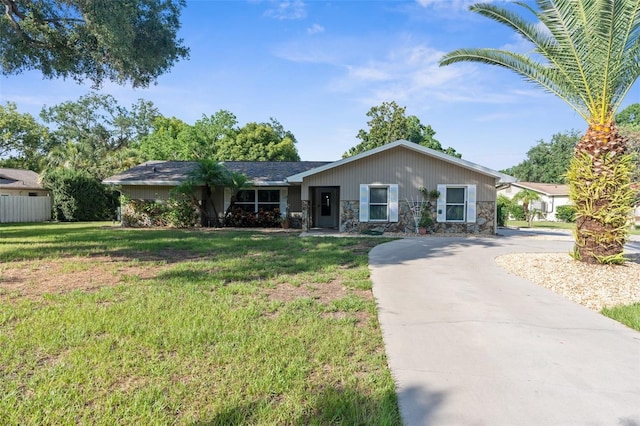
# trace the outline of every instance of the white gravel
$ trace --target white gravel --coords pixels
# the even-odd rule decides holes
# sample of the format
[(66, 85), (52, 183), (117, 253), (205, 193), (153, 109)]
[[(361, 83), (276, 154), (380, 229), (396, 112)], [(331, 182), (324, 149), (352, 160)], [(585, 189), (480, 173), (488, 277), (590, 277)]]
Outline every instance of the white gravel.
[[(536, 284), (547, 288), (562, 296), (596, 311), (600, 311), (604, 307), (640, 303), (640, 254), (627, 254), (628, 261), (623, 265), (590, 265), (577, 261), (570, 257), (568, 253), (516, 253), (496, 257), (496, 263), (512, 274), (527, 279)], [(546, 239), (571, 239), (568, 235), (551, 236), (547, 235), (538, 235), (527, 238)]]

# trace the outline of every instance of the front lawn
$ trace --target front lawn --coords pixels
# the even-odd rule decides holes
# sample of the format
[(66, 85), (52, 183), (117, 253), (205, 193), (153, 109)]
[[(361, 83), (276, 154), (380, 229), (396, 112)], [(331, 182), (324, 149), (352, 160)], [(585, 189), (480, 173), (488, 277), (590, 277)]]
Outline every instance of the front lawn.
[(299, 238), (297, 233), (222, 230), (204, 231), (118, 229), (106, 224), (0, 225), (0, 424), (371, 424), (390, 425), (401, 424), (393, 382), (388, 369), (367, 266), (367, 251), (384, 240), (379, 238)]

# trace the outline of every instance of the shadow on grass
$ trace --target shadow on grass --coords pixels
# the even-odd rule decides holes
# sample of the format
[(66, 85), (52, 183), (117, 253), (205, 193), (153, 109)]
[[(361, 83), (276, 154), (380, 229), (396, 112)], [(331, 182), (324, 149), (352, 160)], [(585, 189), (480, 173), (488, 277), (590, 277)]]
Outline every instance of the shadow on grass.
[[(357, 390), (348, 388), (346, 389), (333, 386), (312, 391), (307, 396), (309, 401), (302, 415), (294, 416), (286, 420), (278, 420), (276, 424), (293, 425), (386, 425), (393, 426), (402, 424), (396, 396), (394, 392), (388, 391), (378, 398), (363, 395)], [(270, 417), (264, 411), (277, 410), (277, 403), (270, 397), (265, 399), (235, 406), (227, 409), (209, 419), (204, 419), (193, 424), (198, 426), (211, 425), (249, 425), (266, 423), (263, 417)]]
[(270, 279), (278, 275), (325, 272), (362, 266), (367, 263), (366, 255), (370, 248), (385, 240), (379, 239), (338, 238), (324, 239), (300, 238), (297, 233), (281, 233), (253, 231), (218, 230), (214, 231), (164, 229), (158, 230), (113, 228), (94, 223), (90, 224), (55, 224), (3, 227), (2, 231), (8, 231), (10, 235), (0, 239), (0, 262), (57, 259), (76, 256), (89, 258), (107, 256), (115, 260), (149, 262), (160, 262), (177, 267), (163, 271), (157, 278), (163, 281), (195, 281), (201, 283), (208, 280), (227, 282)]

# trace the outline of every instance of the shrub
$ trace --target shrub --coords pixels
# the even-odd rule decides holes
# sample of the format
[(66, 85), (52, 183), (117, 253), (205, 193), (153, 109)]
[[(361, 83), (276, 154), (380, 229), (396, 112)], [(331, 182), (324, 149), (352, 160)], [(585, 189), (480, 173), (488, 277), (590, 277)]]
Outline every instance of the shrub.
[(175, 198), (171, 198), (167, 203), (166, 210), (163, 215), (168, 225), (177, 228), (188, 228), (196, 226), (198, 215), (191, 200), (185, 197), (177, 197)]
[(130, 200), (123, 198), (122, 221), (124, 226), (135, 227), (162, 227), (167, 226), (179, 228), (185, 228), (194, 227), (197, 223), (197, 212), (190, 199), (183, 197), (173, 197), (165, 202), (160, 201)]
[(509, 213), (511, 217), (515, 220), (522, 221), (526, 220), (526, 219), (523, 206), (513, 203), (511, 203), (511, 204), (508, 208)]
[(134, 200), (126, 200), (123, 202), (122, 213), (122, 222), (124, 226), (131, 227), (143, 227), (166, 226), (166, 220), (165, 215), (167, 211), (167, 206), (163, 203), (154, 201)]
[(512, 204), (511, 200), (507, 197), (503, 195), (499, 195), (497, 199), (497, 226), (505, 226), (505, 224), (509, 214), (510, 208)]
[(84, 171), (59, 168), (46, 174), (44, 178), (44, 186), (52, 191), (53, 203), (53, 219), (60, 221), (94, 221), (115, 219), (118, 202), (118, 193), (111, 188), (106, 187), (99, 181)]
[(569, 222), (573, 223), (577, 219), (575, 218), (576, 212), (576, 207), (569, 205), (558, 206), (556, 214), (556, 218), (565, 222)]
[(251, 212), (247, 212), (239, 208), (236, 208), (228, 213), (225, 217), (224, 226), (229, 227), (281, 227), (281, 217), (279, 209), (268, 211), (261, 210), (256, 213)]

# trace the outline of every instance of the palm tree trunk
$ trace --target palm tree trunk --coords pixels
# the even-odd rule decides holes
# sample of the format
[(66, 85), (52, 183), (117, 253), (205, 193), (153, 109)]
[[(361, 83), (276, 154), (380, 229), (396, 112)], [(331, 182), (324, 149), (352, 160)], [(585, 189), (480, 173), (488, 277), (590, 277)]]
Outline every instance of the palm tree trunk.
[(574, 257), (586, 263), (624, 263), (623, 249), (628, 233), (627, 224), (632, 205), (633, 197), (630, 178), (633, 165), (631, 156), (627, 154), (626, 140), (618, 133), (614, 123), (605, 126), (592, 124), (576, 146), (575, 153), (567, 173), (570, 189), (570, 196), (576, 208), (577, 215), (575, 237)]

